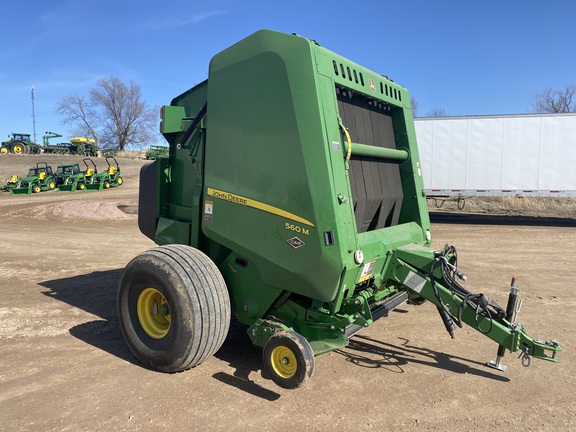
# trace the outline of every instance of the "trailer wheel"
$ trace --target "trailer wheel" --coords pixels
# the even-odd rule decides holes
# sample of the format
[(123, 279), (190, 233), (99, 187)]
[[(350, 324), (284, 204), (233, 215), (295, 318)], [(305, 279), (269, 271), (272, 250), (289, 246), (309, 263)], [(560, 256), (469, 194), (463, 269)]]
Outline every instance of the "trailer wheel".
[(313, 351), (308, 342), (303, 336), (295, 332), (289, 331), (283, 331), (275, 334), (270, 338), (264, 347), (263, 354), (263, 360), (264, 368), (272, 380), (281, 387), (288, 389), (293, 389), (299, 387), (312, 377), (314, 369), (315, 361)]
[(214, 263), (203, 253), (189, 246), (181, 245), (170, 245), (154, 248), (137, 256), (127, 265), (121, 278), (118, 293), (118, 311), (122, 332), (131, 351), (142, 363), (165, 372), (178, 372), (194, 367), (213, 355), (222, 345), (227, 334), (231, 313), (229, 296), (224, 280)]

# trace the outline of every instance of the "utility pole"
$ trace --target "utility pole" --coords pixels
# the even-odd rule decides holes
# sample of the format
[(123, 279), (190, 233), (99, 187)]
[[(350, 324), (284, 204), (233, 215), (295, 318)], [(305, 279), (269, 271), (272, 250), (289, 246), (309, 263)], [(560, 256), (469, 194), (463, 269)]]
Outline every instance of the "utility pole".
[(33, 130), (33, 139), (35, 143), (36, 141), (36, 126), (35, 109), (35, 105), (34, 107), (35, 100), (34, 87), (33, 85), (31, 90), (32, 110)]

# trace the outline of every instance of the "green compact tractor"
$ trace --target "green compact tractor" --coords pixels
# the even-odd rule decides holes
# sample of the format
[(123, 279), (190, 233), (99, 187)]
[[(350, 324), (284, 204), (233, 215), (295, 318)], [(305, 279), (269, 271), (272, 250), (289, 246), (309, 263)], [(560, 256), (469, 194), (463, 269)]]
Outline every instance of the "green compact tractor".
[[(86, 189), (86, 184), (91, 183), (93, 176), (98, 173), (95, 164), (90, 158), (85, 158), (83, 161), (86, 167), (85, 171), (80, 170), (79, 164), (68, 164), (57, 166), (56, 180), (59, 191), (73, 191)], [(87, 163), (90, 162), (91, 166)]]
[(4, 155), (9, 153), (20, 154), (37, 154), (41, 152), (41, 147), (32, 140), (30, 134), (17, 133), (13, 133), (9, 136), (9, 140), (2, 142), (0, 148), (0, 154)]
[(111, 156), (104, 157), (108, 167), (105, 172), (93, 174), (90, 181), (86, 183), (86, 190), (97, 190), (108, 189), (111, 187), (117, 187), (123, 185), (123, 178), (122, 178), (119, 165), (115, 157)]
[(515, 320), (517, 288), (513, 286), (505, 309), (483, 295), (469, 292), (461, 284), (462, 275), (456, 267), (456, 250), (449, 246), (441, 250), (430, 248), (432, 237), (408, 91), (390, 79), (350, 61), (303, 37), (261, 30), (211, 58), (208, 79), (183, 93), (161, 110), (161, 130), (170, 147), (169, 157), (143, 166), (140, 178), (139, 229), (159, 245), (137, 256), (126, 266), (118, 288), (118, 312), (124, 337), (133, 354), (146, 365), (167, 372), (182, 371), (199, 364), (220, 349), (228, 330), (232, 313), (245, 326), (252, 343), (263, 350), (263, 368), (273, 381), (284, 388), (296, 388), (312, 376), (317, 355), (345, 347), (354, 335), (408, 300), (429, 300), (452, 335), (456, 326), (468, 325), (501, 346), (494, 366), (500, 368), (504, 350), (555, 362), (561, 347), (557, 341), (545, 342), (529, 336), (522, 325)]
[(10, 178), (5, 180), (5, 184), (1, 186), (0, 187), (0, 191), (10, 191), (15, 187), (17, 186), (19, 179), (20, 181), (20, 176), (14, 175)]
[(11, 195), (16, 195), (29, 194), (52, 190), (56, 189), (56, 179), (53, 173), (51, 166), (49, 166), (44, 162), (40, 162), (35, 165), (37, 166), (30, 169), (27, 177), (19, 179), (15, 186), (11, 190)]

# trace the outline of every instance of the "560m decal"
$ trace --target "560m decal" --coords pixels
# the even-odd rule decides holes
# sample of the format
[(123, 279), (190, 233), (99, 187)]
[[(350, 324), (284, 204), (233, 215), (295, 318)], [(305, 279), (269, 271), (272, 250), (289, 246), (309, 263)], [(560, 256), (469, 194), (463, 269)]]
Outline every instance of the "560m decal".
[(227, 192), (208, 187), (207, 190), (207, 195), (212, 197), (218, 199), (249, 207), (253, 208), (286, 218), (291, 220), (311, 227), (315, 227), (313, 223), (299, 216), (268, 204)]

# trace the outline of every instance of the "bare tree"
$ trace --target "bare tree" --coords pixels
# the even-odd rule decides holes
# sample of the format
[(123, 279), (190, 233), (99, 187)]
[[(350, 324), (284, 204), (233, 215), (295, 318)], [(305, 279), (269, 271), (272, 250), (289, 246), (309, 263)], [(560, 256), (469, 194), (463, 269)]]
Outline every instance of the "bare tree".
[(533, 96), (531, 104), (533, 111), (537, 113), (559, 113), (576, 112), (576, 85), (572, 84), (568, 84), (562, 89), (555, 89), (547, 88)]
[(441, 107), (434, 107), (428, 112), (427, 117), (444, 117), (448, 115), (447, 111), (443, 108)]
[(76, 95), (65, 96), (57, 105), (57, 112), (64, 117), (63, 123), (72, 125), (74, 132), (96, 139), (102, 148), (122, 150), (130, 147), (139, 148), (143, 145), (156, 140), (154, 136), (157, 122), (156, 114), (157, 110), (148, 108), (145, 102), (141, 101), (141, 87), (132, 81), (127, 85), (116, 77), (107, 77), (99, 80), (94, 88), (90, 90), (88, 98)]
[(410, 99), (413, 115), (414, 117), (417, 116), (418, 111), (419, 107), (419, 104), (415, 98), (416, 97), (411, 97)]
[(64, 117), (63, 124), (70, 124), (73, 128), (71, 132), (76, 135), (85, 136), (91, 138), (97, 139), (97, 135), (91, 126), (92, 111), (90, 108), (90, 104), (83, 96), (75, 95), (67, 95), (57, 104), (57, 112)]

